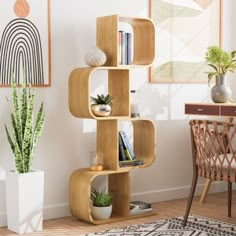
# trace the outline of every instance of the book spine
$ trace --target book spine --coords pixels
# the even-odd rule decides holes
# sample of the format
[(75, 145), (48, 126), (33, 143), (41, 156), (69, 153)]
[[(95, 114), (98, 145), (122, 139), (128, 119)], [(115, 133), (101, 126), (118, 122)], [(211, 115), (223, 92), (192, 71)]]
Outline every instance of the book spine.
[(127, 42), (126, 38), (126, 34), (125, 31), (121, 31), (121, 65), (125, 65), (126, 63), (126, 57), (127, 59), (126, 53), (127, 55), (126, 51), (127, 53), (126, 46)]
[(144, 164), (143, 160), (140, 160), (136, 161), (120, 161), (119, 163), (120, 167), (136, 166), (139, 166)]
[(143, 209), (130, 211), (130, 215), (134, 215), (143, 214), (147, 213), (152, 212), (152, 208), (145, 208), (147, 209)]
[(122, 62), (122, 31), (119, 31), (118, 34), (118, 46), (119, 60), (119, 64), (123, 63)]
[(126, 159), (125, 153), (124, 152), (124, 148), (120, 135), (119, 136), (119, 161), (125, 161)]
[(124, 144), (124, 146), (128, 151), (132, 159), (131, 160), (137, 159), (136, 158), (136, 157), (134, 153), (133, 149), (125, 132), (124, 131), (120, 131), (120, 134)]
[(132, 42), (132, 33), (126, 33), (127, 43), (127, 65), (130, 65), (131, 64), (132, 56), (132, 44), (131, 46)]

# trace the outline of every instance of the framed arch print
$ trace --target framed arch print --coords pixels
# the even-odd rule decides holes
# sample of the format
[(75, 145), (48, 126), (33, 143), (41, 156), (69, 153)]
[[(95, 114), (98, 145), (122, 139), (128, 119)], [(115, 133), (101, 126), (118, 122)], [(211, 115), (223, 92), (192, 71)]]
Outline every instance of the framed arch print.
[(10, 86), (13, 79), (19, 84), (24, 80), (33, 87), (47, 87), (51, 85), (51, 53), (50, 30), (50, 0), (0, 0), (0, 80), (0, 87)]
[(222, 16), (222, 0), (149, 0), (149, 4), (150, 16), (154, 21), (156, 29), (156, 58), (153, 65), (150, 69), (149, 77), (149, 81), (153, 83), (206, 83), (208, 80), (205, 72), (209, 70), (205, 61), (205, 53), (208, 46), (216, 45), (221, 46)]

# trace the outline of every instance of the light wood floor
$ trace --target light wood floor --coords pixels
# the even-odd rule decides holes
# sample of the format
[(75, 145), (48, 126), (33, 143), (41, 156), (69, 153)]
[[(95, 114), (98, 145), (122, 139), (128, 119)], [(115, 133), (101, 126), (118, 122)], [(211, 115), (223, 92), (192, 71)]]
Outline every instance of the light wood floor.
[[(71, 217), (57, 219), (44, 221), (44, 228), (43, 232), (34, 233), (25, 235), (29, 236), (33, 235), (54, 236), (79, 235), (83, 233), (94, 232), (112, 228), (117, 227), (121, 227), (126, 226), (132, 224), (151, 222), (161, 219), (182, 216), (184, 215), (185, 210), (187, 202), (187, 199), (179, 199), (181, 200), (176, 200), (156, 203), (152, 205), (158, 215), (121, 222), (104, 225), (95, 226), (85, 222), (79, 221)], [(223, 221), (230, 223), (236, 224), (236, 192), (234, 190), (232, 200), (233, 198), (232, 207), (232, 217), (230, 218), (227, 217), (227, 193), (223, 193), (211, 194), (207, 196), (206, 203), (202, 204), (198, 203), (199, 197), (195, 197), (190, 214), (200, 215)], [(5, 228), (0, 228), (0, 236), (8, 236), (17, 235), (9, 231)]]

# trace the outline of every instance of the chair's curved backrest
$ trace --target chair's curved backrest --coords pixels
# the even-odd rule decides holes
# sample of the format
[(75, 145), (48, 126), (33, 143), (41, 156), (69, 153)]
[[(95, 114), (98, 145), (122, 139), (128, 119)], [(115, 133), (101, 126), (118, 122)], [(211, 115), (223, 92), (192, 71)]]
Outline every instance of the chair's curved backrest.
[(191, 129), (192, 137), (192, 143), (194, 151), (193, 154), (194, 163), (197, 165), (198, 175), (212, 180), (221, 180), (225, 181), (236, 182), (236, 124), (229, 123), (225, 122), (212, 121), (206, 120), (191, 120), (189, 124)]

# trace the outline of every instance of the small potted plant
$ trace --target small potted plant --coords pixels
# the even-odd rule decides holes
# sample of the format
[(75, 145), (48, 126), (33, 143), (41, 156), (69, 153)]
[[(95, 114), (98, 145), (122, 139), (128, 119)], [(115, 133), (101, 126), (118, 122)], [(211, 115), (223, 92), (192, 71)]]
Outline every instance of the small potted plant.
[(216, 85), (212, 88), (211, 93), (211, 99), (212, 97), (213, 102), (220, 103), (230, 102), (232, 100), (231, 95), (232, 97), (231, 89), (225, 85), (225, 76), (227, 72), (233, 72), (236, 68), (236, 51), (233, 51), (229, 53), (226, 52), (221, 48), (217, 46), (211, 46), (207, 48), (206, 56), (205, 58), (208, 65), (214, 70), (206, 73), (208, 73), (208, 85), (210, 81), (215, 75), (216, 81)]
[(92, 187), (91, 192), (91, 198), (93, 206), (92, 207), (92, 214), (94, 218), (100, 220), (104, 220), (110, 218), (112, 210), (112, 200), (113, 196), (109, 193), (106, 192), (106, 188), (104, 188), (100, 191)]
[(99, 116), (103, 117), (110, 116), (112, 110), (111, 108), (113, 97), (108, 94), (109, 95), (100, 94), (102, 95), (97, 95), (97, 97), (90, 97), (91, 99), (91, 107), (92, 111), (95, 116)]

